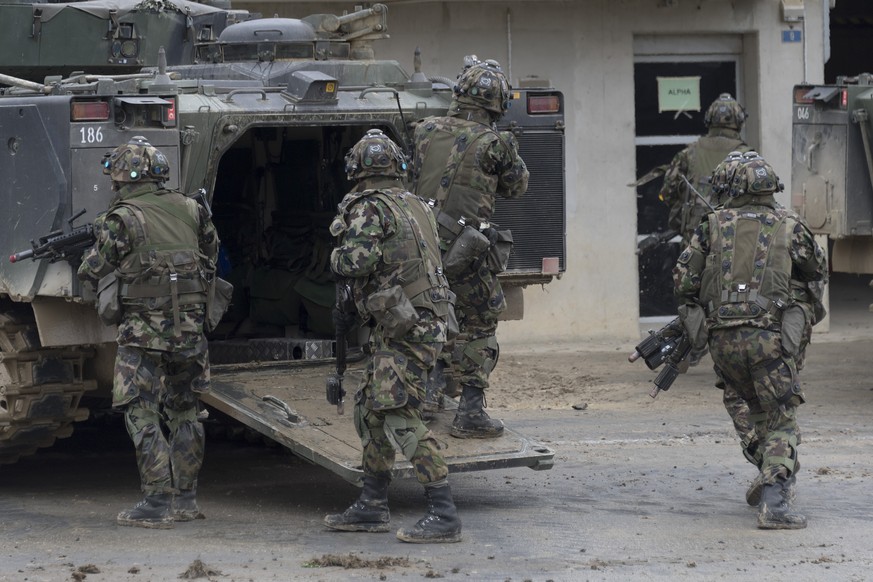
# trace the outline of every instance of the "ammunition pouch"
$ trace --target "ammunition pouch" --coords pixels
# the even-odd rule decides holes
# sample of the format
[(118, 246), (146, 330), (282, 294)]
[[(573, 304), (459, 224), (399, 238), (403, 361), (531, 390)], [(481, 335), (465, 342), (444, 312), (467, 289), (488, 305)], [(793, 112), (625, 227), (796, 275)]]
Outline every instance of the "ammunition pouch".
[(228, 309), (230, 305), (233, 293), (233, 285), (220, 277), (214, 276), (207, 289), (206, 314), (204, 325), (205, 331), (210, 332), (216, 329), (222, 318)]
[(511, 230), (499, 230), (491, 229), (491, 244), (485, 261), (488, 268), (491, 272), (496, 274), (504, 272), (506, 270), (512, 249), (513, 243), (513, 239)]
[(706, 313), (702, 306), (690, 304), (687, 304), (678, 306), (678, 312), (679, 318), (687, 334), (688, 340), (693, 350), (701, 350), (707, 346), (708, 340), (708, 332), (706, 326)]
[(796, 357), (804, 349), (807, 342), (807, 329), (808, 325), (806, 312), (801, 305), (795, 304), (785, 309), (782, 314), (781, 329), (781, 338), (782, 350), (787, 356)]
[(387, 289), (376, 292), (368, 296), (365, 302), (366, 309), (383, 329), (386, 335), (393, 339), (399, 339), (406, 335), (419, 320), (418, 313), (401, 286), (396, 285)]
[(491, 240), (477, 229), (469, 226), (464, 226), (457, 235), (443, 255), (443, 269), (447, 276), (453, 277), (458, 275), (464, 271), (491, 246)]
[(120, 275), (118, 271), (113, 271), (100, 279), (97, 286), (97, 300), (96, 304), (98, 316), (105, 325), (117, 325), (122, 320), (122, 305), (119, 297), (120, 289)]

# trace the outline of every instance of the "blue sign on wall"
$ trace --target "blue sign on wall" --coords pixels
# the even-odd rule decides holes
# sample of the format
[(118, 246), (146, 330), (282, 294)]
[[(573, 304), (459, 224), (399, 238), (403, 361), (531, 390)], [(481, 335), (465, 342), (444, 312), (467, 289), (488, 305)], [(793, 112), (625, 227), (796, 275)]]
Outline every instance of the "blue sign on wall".
[(782, 30), (782, 43), (797, 43), (802, 41), (802, 30)]

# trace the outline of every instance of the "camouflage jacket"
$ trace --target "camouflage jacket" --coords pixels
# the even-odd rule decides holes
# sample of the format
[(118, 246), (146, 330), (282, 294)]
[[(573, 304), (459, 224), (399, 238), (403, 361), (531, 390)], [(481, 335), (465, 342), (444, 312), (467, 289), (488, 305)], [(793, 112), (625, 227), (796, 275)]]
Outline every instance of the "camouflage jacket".
[[(446, 342), (446, 317), (431, 305), (435, 301), (442, 303), (448, 301), (448, 284), (441, 272), (439, 252), (425, 247), (437, 245), (436, 226), (432, 215), (423, 201), (401, 188), (400, 182), (394, 179), (377, 177), (362, 180), (355, 189), (348, 193), (339, 205), (339, 214), (331, 224), (331, 233), (338, 237), (338, 246), (332, 251), (330, 259), (331, 269), (336, 275), (353, 280), (353, 288), (359, 313), (365, 320), (369, 318), (364, 302), (371, 293), (396, 285), (403, 287), (415, 282), (404, 277), (410, 277), (409, 266), (423, 265), (428, 292), (426, 305), (414, 297), (410, 297), (421, 319), (403, 338), (408, 342)], [(415, 237), (420, 243), (411, 246), (397, 239), (408, 230), (399, 220), (404, 220), (419, 230)], [(422, 225), (413, 212), (403, 206), (412, 203), (420, 204), (427, 211), (419, 214), (428, 220), (428, 224)], [(385, 194), (396, 198), (399, 192), (407, 199), (390, 205), (378, 195)], [(398, 211), (405, 212), (405, 217), (395, 216)], [(412, 249), (416, 249), (417, 256), (412, 256)]]
[[(707, 311), (709, 329), (742, 326), (769, 328), (779, 321), (779, 306), (767, 305), (767, 300), (778, 299), (786, 304), (796, 301), (808, 303), (810, 299), (805, 291), (797, 292), (795, 288), (813, 282), (824, 281), (827, 277), (827, 261), (824, 253), (803, 221), (796, 213), (780, 206), (772, 196), (751, 196), (747, 195), (731, 200), (725, 208), (710, 214), (697, 228), (688, 247), (681, 254), (673, 271), (675, 293), (680, 304), (701, 304)], [(769, 248), (761, 248), (762, 235), (750, 235), (757, 240), (740, 241), (737, 231), (749, 232), (737, 226), (742, 218), (761, 220), (766, 224), (775, 225), (779, 228)], [(771, 279), (767, 293), (775, 296), (758, 298), (757, 294), (755, 270), (763, 268), (781, 270), (783, 264), (785, 273), (763, 274)], [(720, 291), (722, 300), (704, 301), (707, 287), (711, 289), (712, 281), (722, 281), (730, 287)], [(733, 252), (741, 253), (754, 253), (745, 266)], [(719, 309), (724, 304), (728, 310), (722, 318)], [(773, 255), (786, 252), (787, 257)], [(749, 272), (738, 275), (744, 269)]]
[[(414, 192), (422, 198), (436, 201), (437, 223), (444, 224), (439, 215), (444, 212), (455, 222), (462, 217), (475, 228), (481, 222), (489, 221), (493, 213), (496, 197), (515, 198), (522, 196), (527, 189), (529, 173), (524, 161), (519, 155), (517, 142), (511, 132), (497, 132), (491, 124), (488, 111), (476, 108), (457, 108), (449, 116), (425, 118), (418, 123), (415, 130), (415, 153), (413, 165)], [(441, 227), (440, 234), (444, 247), (456, 235)]]
[[(202, 303), (183, 306), (181, 313), (181, 333), (178, 337), (174, 332), (174, 318), (171, 304), (164, 304), (158, 309), (147, 309), (126, 305), (118, 329), (117, 341), (119, 345), (166, 351), (193, 349), (202, 337), (205, 309)], [(154, 183), (123, 186), (107, 211), (97, 216), (94, 226), (97, 239), (94, 246), (85, 254), (77, 274), (80, 279), (94, 288), (102, 277), (118, 269), (134, 249), (134, 237), (125, 224), (125, 220), (135, 220), (132, 210), (124, 205), (124, 201), (148, 194), (163, 192)], [(217, 259), (219, 240), (206, 208), (200, 207), (200, 229), (198, 233), (199, 250), (208, 264), (203, 267), (213, 269)]]
[(686, 244), (690, 242), (692, 234), (702, 218), (710, 210), (688, 187), (684, 180), (683, 176), (711, 203), (709, 179), (716, 166), (732, 151), (746, 152), (750, 149), (741, 139), (738, 132), (724, 128), (712, 128), (708, 133), (675, 155), (666, 171), (662, 188), (659, 193), (659, 199), (670, 207), (668, 222), (669, 228), (680, 232)]

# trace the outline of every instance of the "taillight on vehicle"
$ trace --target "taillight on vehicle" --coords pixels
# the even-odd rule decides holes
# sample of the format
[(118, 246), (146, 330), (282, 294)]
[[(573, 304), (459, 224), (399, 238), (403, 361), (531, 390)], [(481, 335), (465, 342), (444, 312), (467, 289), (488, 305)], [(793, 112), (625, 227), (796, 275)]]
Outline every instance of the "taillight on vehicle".
[(104, 101), (80, 101), (71, 103), (71, 121), (104, 121), (109, 119), (110, 113), (109, 103)]
[(176, 103), (175, 99), (168, 99), (170, 104), (168, 106), (162, 107), (162, 122), (165, 127), (175, 127), (177, 122), (176, 117)]
[(552, 114), (561, 112), (561, 107), (560, 96), (553, 94), (546, 95), (528, 95), (527, 108), (528, 114)]
[(848, 106), (848, 90), (846, 89), (842, 89), (840, 93), (840, 108), (845, 110)]

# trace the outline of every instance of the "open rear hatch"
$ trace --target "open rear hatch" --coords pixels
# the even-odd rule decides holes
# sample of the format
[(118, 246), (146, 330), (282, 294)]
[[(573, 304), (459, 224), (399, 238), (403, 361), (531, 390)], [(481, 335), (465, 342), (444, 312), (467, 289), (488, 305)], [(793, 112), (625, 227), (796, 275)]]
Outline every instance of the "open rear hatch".
[[(211, 392), (200, 396), (205, 403), (286, 447), (300, 457), (330, 470), (353, 484), (362, 480), (361, 460), (362, 448), (352, 422), (352, 397), (364, 368), (363, 362), (351, 365), (345, 375), (344, 385), (348, 394), (346, 398), (346, 414), (338, 415), (335, 407), (327, 403), (325, 395), (326, 376), (334, 369), (323, 361), (311, 364), (296, 362), (265, 369), (263, 365), (254, 368), (217, 366), (213, 371)], [(457, 403), (449, 399), (447, 410), (439, 412), (428, 424), (440, 443), (451, 472), (459, 472), (521, 467), (543, 470), (553, 467), (554, 451), (507, 427), (502, 437), (495, 439), (459, 439), (449, 436), (449, 430)], [(394, 477), (405, 478), (414, 476), (411, 464), (398, 453)]]

